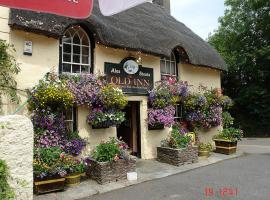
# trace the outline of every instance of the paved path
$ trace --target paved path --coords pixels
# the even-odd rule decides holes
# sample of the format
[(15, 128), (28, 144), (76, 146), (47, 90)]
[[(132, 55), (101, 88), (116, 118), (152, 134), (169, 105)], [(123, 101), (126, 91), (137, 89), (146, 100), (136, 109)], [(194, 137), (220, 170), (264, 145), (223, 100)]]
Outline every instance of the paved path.
[(225, 161), (212, 165), (200, 168), (183, 173), (152, 181), (147, 182), (110, 192), (90, 197), (83, 200), (166, 200), (198, 200), (211, 199), (215, 200), (220, 199), (263, 200), (270, 200), (270, 139), (257, 139), (255, 140), (245, 140), (239, 144), (239, 148), (248, 153), (241, 157)]

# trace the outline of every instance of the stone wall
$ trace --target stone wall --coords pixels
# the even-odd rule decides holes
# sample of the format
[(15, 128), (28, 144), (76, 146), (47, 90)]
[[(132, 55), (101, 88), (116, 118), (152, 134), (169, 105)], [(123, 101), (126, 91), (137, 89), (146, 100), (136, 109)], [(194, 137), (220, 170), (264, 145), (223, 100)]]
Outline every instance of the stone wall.
[(8, 116), (0, 116), (0, 159), (5, 160), (9, 168), (10, 173), (10, 177), (9, 183), (11, 187), (14, 191), (16, 196), (15, 199), (18, 200), (33, 200), (33, 168), (32, 164), (33, 160), (33, 128), (32, 124), (30, 120), (24, 116), (16, 115), (12, 115)]
[(164, 147), (157, 147), (157, 160), (161, 162), (167, 163), (172, 165), (179, 166), (181, 165), (194, 163), (198, 162), (198, 147), (196, 146), (188, 146), (187, 148), (177, 149), (170, 148)]

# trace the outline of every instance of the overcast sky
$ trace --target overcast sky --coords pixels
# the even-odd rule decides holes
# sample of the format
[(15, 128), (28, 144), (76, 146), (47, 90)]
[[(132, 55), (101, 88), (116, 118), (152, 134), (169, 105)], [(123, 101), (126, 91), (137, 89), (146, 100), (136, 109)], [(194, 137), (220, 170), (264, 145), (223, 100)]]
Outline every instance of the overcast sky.
[(171, 0), (171, 10), (172, 14), (175, 18), (183, 23), (197, 34), (204, 39), (206, 39), (209, 33), (218, 28), (218, 19), (219, 17), (224, 15), (224, 0)]

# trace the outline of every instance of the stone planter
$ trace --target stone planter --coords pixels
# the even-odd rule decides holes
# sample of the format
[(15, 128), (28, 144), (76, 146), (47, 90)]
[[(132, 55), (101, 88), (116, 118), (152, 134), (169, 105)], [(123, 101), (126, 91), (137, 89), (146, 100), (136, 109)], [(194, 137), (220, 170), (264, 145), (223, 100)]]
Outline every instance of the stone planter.
[(81, 180), (81, 178), (82, 174), (76, 174), (74, 175), (69, 175), (64, 178), (66, 178), (65, 182), (66, 186), (75, 186), (80, 184)]
[(216, 148), (215, 152), (218, 153), (224, 154), (228, 155), (236, 153), (237, 145), (237, 141), (234, 142), (225, 140), (218, 139), (214, 139)]
[(65, 182), (65, 178), (57, 178), (59, 179), (44, 180), (38, 181), (34, 181), (34, 189), (36, 194), (42, 194), (52, 192), (60, 191), (64, 190)]
[(164, 129), (164, 124), (160, 123), (161, 124), (150, 125), (149, 123), (148, 127), (148, 130), (160, 130)]
[(134, 172), (136, 169), (136, 158), (132, 156), (131, 160), (125, 160), (121, 159), (117, 161), (107, 162), (102, 162), (92, 161), (89, 166), (86, 172), (87, 176), (92, 179), (97, 181), (99, 184), (103, 184), (111, 182), (114, 182), (127, 179), (127, 172)]
[(188, 146), (187, 148), (177, 149), (170, 148), (164, 147), (157, 147), (157, 160), (161, 162), (167, 163), (172, 165), (179, 166), (185, 164), (195, 163), (198, 162), (198, 147), (196, 146)]

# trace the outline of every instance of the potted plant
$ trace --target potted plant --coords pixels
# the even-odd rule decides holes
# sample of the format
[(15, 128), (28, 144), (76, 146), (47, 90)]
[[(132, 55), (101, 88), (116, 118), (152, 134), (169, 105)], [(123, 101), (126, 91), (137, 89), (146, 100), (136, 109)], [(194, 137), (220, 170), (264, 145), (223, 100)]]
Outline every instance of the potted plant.
[(177, 125), (173, 125), (171, 133), (169, 137), (161, 142), (161, 147), (157, 147), (157, 160), (159, 161), (178, 166), (182, 165), (186, 163), (193, 163), (198, 161), (198, 147), (194, 146), (191, 145), (191, 138), (188, 133), (187, 130), (183, 129), (180, 125), (176, 124)]
[(215, 152), (229, 155), (235, 153), (237, 148), (237, 141), (241, 140), (241, 139), (243, 136), (243, 132), (242, 130), (230, 127), (231, 128), (224, 128), (219, 134), (214, 136), (213, 139), (215, 142), (216, 150)]
[(74, 157), (69, 155), (65, 155), (64, 161), (65, 165), (65, 168), (67, 172), (67, 175), (64, 177), (66, 178), (65, 183), (67, 186), (74, 186), (79, 185), (81, 181), (81, 177), (85, 171), (85, 165), (83, 160), (79, 160), (75, 158)]
[(130, 152), (128, 151), (128, 147), (124, 142), (119, 140), (115, 138), (111, 138), (109, 141), (100, 143), (93, 152), (88, 160), (88, 165), (86, 173), (91, 179), (96, 180), (100, 184), (122, 180), (127, 179), (127, 172), (135, 171), (136, 165), (136, 158), (130, 155)]
[(210, 156), (210, 153), (212, 149), (212, 147), (211, 143), (199, 143), (198, 148), (198, 155), (201, 157), (206, 157), (206, 158)]
[(117, 110), (112, 109), (107, 111), (103, 109), (93, 109), (90, 115), (88, 116), (87, 121), (90, 125), (91, 124), (93, 129), (108, 128), (111, 126), (117, 126), (121, 124), (125, 119), (125, 113)]
[(67, 173), (64, 166), (63, 157), (63, 153), (60, 147), (50, 147), (48, 148), (39, 148), (35, 149), (34, 156), (33, 166), (34, 170), (34, 189), (37, 194), (41, 194), (51, 192), (64, 190), (65, 177)]

